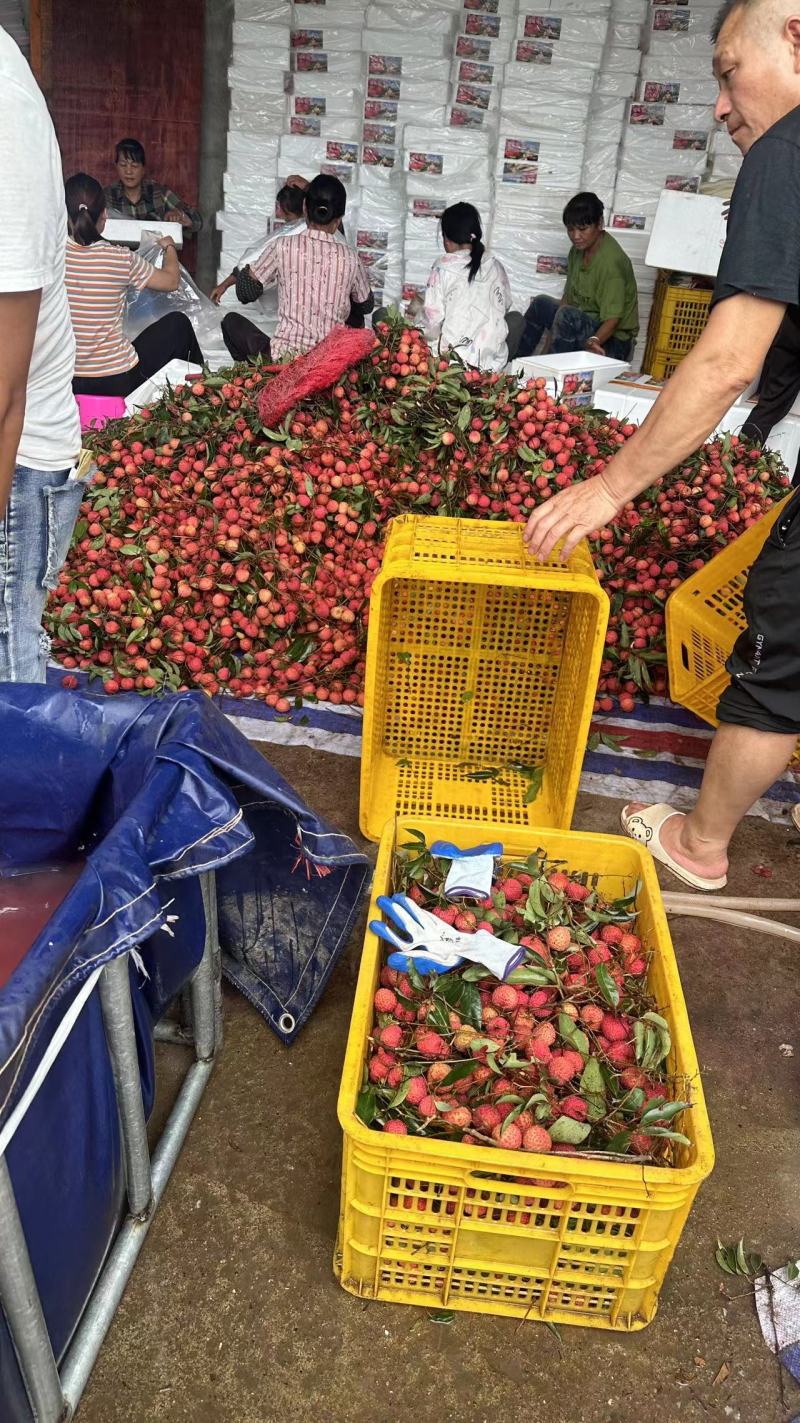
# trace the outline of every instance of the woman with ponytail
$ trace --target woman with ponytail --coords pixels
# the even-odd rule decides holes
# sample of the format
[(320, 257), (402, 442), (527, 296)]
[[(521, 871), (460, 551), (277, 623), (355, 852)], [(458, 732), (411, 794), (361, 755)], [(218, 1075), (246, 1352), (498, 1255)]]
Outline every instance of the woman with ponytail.
[(123, 325), (127, 288), (169, 292), (177, 289), (181, 277), (177, 254), (171, 238), (160, 238), (165, 263), (160, 269), (127, 248), (104, 242), (102, 235), (107, 217), (103, 186), (87, 174), (79, 173), (68, 179), (65, 185), (68, 225), (65, 282), (77, 347), (73, 390), (76, 394), (126, 396), (174, 358), (203, 366), (203, 357), (189, 319), (183, 312), (173, 312), (145, 328), (132, 343), (124, 336)]
[(436, 261), (430, 274), (425, 295), (424, 310), (427, 337), (456, 352), (466, 364), (485, 370), (500, 370), (506, 365), (516, 343), (510, 332), (523, 322), (516, 312), (507, 320), (506, 314), (511, 306), (511, 294), (507, 275), (501, 263), (485, 250), (480, 217), (473, 204), (459, 202), (447, 208), (442, 215), (441, 224), (445, 254)]

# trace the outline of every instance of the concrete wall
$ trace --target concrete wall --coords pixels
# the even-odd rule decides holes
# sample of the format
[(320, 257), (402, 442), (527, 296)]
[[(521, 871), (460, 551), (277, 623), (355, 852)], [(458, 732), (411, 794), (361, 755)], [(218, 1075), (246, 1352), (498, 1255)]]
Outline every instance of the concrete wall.
[(203, 91), (199, 180), (199, 206), (204, 216), (204, 227), (198, 239), (197, 281), (202, 290), (210, 291), (216, 282), (220, 242), (220, 236), (214, 227), (214, 215), (223, 204), (223, 176), (226, 166), (229, 98), (227, 76), (232, 40), (233, 0), (206, 0)]

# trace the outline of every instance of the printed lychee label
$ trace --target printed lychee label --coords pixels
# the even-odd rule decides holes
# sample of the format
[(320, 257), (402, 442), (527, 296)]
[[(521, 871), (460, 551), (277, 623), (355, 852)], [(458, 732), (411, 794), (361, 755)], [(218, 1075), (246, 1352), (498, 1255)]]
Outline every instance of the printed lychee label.
[(647, 81), (644, 86), (642, 98), (648, 103), (675, 103), (679, 101), (680, 83), (676, 81), (663, 82), (659, 81)]
[(479, 12), (487, 14), (497, 14), (499, 10), (499, 0), (464, 0), (464, 9), (475, 12)]
[(343, 142), (334, 140), (326, 143), (326, 158), (332, 162), (352, 164), (358, 164), (358, 143)]
[(330, 176), (336, 177), (343, 183), (348, 184), (352, 182), (354, 171), (353, 167), (343, 163), (324, 162), (320, 166), (320, 172)]
[(553, 44), (536, 41), (520, 40), (516, 48), (516, 61), (522, 63), (529, 63), (541, 65), (551, 65), (553, 58)]
[(364, 118), (370, 120), (382, 120), (392, 123), (396, 123), (398, 115), (399, 106), (397, 101), (366, 99), (364, 105)]
[(325, 73), (328, 69), (328, 58), (326, 53), (312, 50), (305, 50), (292, 53), (292, 65), (296, 72), (318, 72)]
[(536, 162), (539, 156), (540, 148), (540, 141), (523, 138), (507, 138), (504, 147), (504, 157), (508, 159), (519, 160), (526, 162)]
[(646, 217), (640, 214), (613, 213), (611, 227), (623, 230), (644, 230), (646, 225)]
[(689, 32), (689, 14), (687, 10), (682, 11), (673, 9), (667, 10), (658, 9), (653, 13), (652, 30), (660, 32)]
[(456, 104), (465, 106), (488, 110), (491, 99), (491, 87), (465, 84), (458, 84), (456, 92)]
[(483, 85), (492, 85), (495, 66), (491, 64), (483, 64), (468, 60), (461, 62), (459, 69), (459, 82)]
[(538, 164), (527, 164), (519, 162), (505, 162), (503, 166), (502, 179), (503, 183), (529, 185), (537, 184), (538, 176)]
[(567, 256), (551, 254), (539, 254), (537, 257), (536, 268), (537, 274), (552, 275), (566, 275), (568, 266), (568, 261)]
[(408, 171), (429, 174), (439, 174), (443, 173), (444, 159), (443, 154), (417, 152), (411, 151), (408, 156)]
[(467, 34), (481, 36), (488, 38), (498, 38), (501, 30), (501, 19), (500, 15), (469, 13), (466, 18), (464, 27)]
[(414, 217), (429, 218), (440, 218), (445, 209), (446, 205), (444, 201), (430, 198), (414, 198), (412, 204), (412, 213)]
[(631, 103), (628, 121), (630, 125), (637, 126), (647, 125), (652, 126), (662, 126), (666, 119), (666, 107), (664, 103)]
[(373, 76), (368, 78), (367, 89), (367, 97), (378, 99), (388, 99), (398, 101), (400, 97), (400, 82), (398, 78), (383, 76)]
[(294, 103), (294, 110), (295, 114), (300, 115), (324, 116), (326, 112), (326, 98), (321, 96), (301, 96), (295, 96)]
[(291, 47), (295, 49), (308, 50), (319, 50), (323, 48), (323, 30), (304, 29), (295, 31), (291, 35)]
[(394, 125), (369, 122), (363, 124), (363, 139), (365, 143), (372, 143), (394, 147), (396, 140), (396, 134)]
[(320, 118), (309, 115), (303, 115), (301, 116), (293, 116), (290, 121), (290, 131), (292, 135), (313, 136), (321, 136), (321, 122)]
[(450, 126), (464, 128), (469, 127), (478, 128), (483, 126), (486, 115), (484, 110), (471, 107), (462, 107), (454, 105), (450, 113)]
[(371, 144), (364, 144), (362, 151), (362, 162), (366, 165), (380, 167), (389, 169), (395, 166), (396, 158), (396, 151), (393, 147)]
[(388, 249), (389, 239), (389, 234), (388, 230), (360, 229), (357, 231), (356, 244), (358, 248), (375, 249), (384, 251)]
[(709, 135), (706, 131), (688, 130), (676, 130), (673, 137), (672, 148), (678, 150), (687, 150), (701, 152), (706, 150), (708, 146)]
[(470, 58), (482, 61), (490, 60), (491, 54), (491, 44), (490, 40), (463, 34), (458, 37), (456, 45), (456, 55), (460, 58)]
[(387, 75), (398, 76), (402, 74), (403, 61), (401, 56), (370, 54), (368, 61), (368, 73), (374, 75)]
[(560, 39), (562, 26), (562, 19), (551, 15), (527, 15), (525, 21), (524, 34), (525, 38), (529, 38), (554, 41)]
[(691, 175), (678, 174), (680, 175), (670, 175), (665, 179), (664, 188), (673, 191), (677, 191), (693, 193), (699, 192), (700, 182), (700, 175), (689, 176)]

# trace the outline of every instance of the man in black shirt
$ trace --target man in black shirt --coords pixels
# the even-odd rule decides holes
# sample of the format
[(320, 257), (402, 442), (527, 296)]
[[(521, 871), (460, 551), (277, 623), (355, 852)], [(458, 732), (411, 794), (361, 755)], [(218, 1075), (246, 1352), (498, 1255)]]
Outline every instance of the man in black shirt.
[[(564, 558), (582, 537), (610, 522), (622, 505), (677, 466), (707, 438), (758, 371), (787, 311), (800, 316), (800, 17), (787, 0), (726, 0), (713, 25), (714, 67), (720, 90), (716, 111), (745, 157), (732, 197), (727, 235), (707, 327), (655, 402), (649, 417), (600, 474), (565, 490), (533, 512), (524, 535), (530, 553), (545, 558), (562, 537)], [(743, 601), (748, 624), (726, 666), (732, 678), (718, 705), (719, 726), (712, 743), (697, 804), (685, 817), (665, 805), (624, 807), (622, 826), (683, 880), (700, 889), (718, 889), (726, 883), (729, 841), (741, 818), (787, 767), (800, 732), (800, 499), (799, 490), (791, 498), (752, 569)]]

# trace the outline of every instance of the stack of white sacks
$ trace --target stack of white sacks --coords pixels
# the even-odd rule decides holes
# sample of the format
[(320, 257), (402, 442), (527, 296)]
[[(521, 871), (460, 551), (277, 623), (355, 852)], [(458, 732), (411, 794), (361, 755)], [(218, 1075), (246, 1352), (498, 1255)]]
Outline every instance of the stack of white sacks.
[(515, 302), (523, 311), (534, 294), (562, 295), (569, 244), (561, 219), (562, 208), (581, 185), (592, 96), (601, 65), (607, 35), (611, 0), (560, 0), (521, 0), (511, 55), (503, 77), (494, 173), (494, 213), (491, 244), (508, 270)]
[[(393, 5), (386, 1), (369, 5), (361, 41), (365, 81), (359, 227), (359, 252), (371, 271), (376, 299), (380, 304), (396, 303), (403, 297), (404, 287), (415, 280), (424, 241), (409, 218), (409, 198), (405, 178), (410, 155), (430, 151), (429, 162), (414, 156), (414, 167), (430, 169), (432, 177), (445, 178), (445, 157), (440, 135), (445, 135), (449, 94), (450, 52), (454, 22), (454, 8), (425, 1)], [(422, 223), (424, 235), (430, 239), (437, 225), (424, 208)], [(435, 254), (427, 244), (427, 271)]]

